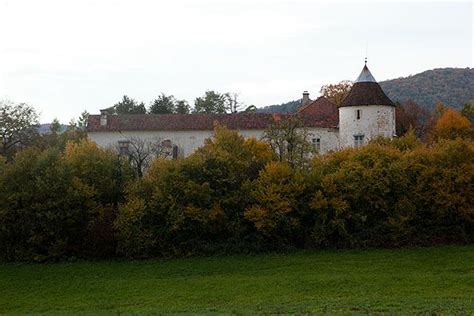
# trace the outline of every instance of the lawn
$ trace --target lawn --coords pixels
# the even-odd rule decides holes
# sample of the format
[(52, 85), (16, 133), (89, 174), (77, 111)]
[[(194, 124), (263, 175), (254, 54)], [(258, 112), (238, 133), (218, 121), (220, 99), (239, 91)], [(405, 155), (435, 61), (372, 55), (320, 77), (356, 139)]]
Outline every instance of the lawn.
[(409, 313), (474, 314), (474, 246), (451, 246), (447, 247), (388, 250), (296, 252), (289, 254), (217, 257), (164, 260), (87, 262), (45, 264), (0, 264), (0, 314), (36, 313), (57, 314), (79, 313), (84, 314), (106, 314), (133, 313), (137, 314), (188, 313), (308, 313), (354, 314), (373, 313), (405, 314)]

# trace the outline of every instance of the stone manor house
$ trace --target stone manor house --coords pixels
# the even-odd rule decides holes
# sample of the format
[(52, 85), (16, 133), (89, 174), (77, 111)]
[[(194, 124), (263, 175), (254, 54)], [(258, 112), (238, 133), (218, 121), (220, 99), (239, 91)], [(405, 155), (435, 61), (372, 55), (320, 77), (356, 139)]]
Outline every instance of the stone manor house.
[(370, 72), (366, 64), (350, 91), (338, 108), (324, 97), (320, 97), (314, 101), (310, 100), (307, 91), (303, 93), (302, 105), (295, 114), (241, 112), (230, 114), (208, 114), (110, 115), (103, 109), (100, 115), (90, 115), (87, 127), (88, 137), (102, 147), (107, 147), (121, 150), (127, 150), (131, 139), (139, 139), (149, 142), (158, 141), (170, 148), (169, 154), (174, 158), (188, 156), (203, 144), (206, 139), (212, 137), (215, 123), (237, 131), (245, 137), (262, 138), (267, 128), (271, 125), (291, 115), (298, 115), (310, 134), (310, 139), (317, 150), (322, 153), (350, 146), (358, 147), (379, 136), (391, 138), (395, 136), (395, 105), (385, 94)]

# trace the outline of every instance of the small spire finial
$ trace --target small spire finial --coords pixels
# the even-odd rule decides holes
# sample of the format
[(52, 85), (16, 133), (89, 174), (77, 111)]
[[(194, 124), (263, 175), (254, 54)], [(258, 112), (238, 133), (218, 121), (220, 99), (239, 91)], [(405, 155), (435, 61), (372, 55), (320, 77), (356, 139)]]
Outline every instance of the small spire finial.
[(368, 40), (366, 43), (365, 59), (365, 66), (367, 64), (368, 50)]

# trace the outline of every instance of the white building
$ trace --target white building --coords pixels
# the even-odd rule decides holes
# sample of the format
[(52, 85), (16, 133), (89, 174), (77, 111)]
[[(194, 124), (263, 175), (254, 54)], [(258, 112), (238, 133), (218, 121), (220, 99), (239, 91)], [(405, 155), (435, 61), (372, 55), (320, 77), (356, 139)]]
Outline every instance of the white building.
[(322, 153), (348, 146), (359, 146), (378, 136), (393, 137), (395, 133), (395, 107), (392, 101), (388, 98), (365, 65), (361, 73), (355, 82), (351, 90), (339, 108), (323, 97), (311, 101), (307, 92), (303, 93), (303, 104), (298, 113), (292, 114), (268, 113), (200, 114), (122, 115), (110, 115), (105, 111), (101, 111), (101, 115), (90, 115), (87, 128), (88, 132), (88, 137), (102, 147), (119, 148), (126, 148), (131, 139), (139, 139), (152, 142), (158, 141), (170, 147), (170, 151), (174, 157), (189, 155), (202, 145), (206, 139), (212, 137), (215, 123), (218, 123), (230, 129), (236, 130), (245, 137), (251, 137), (262, 138), (266, 129), (271, 125), (290, 116), (298, 116), (311, 135), (311, 140), (317, 149)]

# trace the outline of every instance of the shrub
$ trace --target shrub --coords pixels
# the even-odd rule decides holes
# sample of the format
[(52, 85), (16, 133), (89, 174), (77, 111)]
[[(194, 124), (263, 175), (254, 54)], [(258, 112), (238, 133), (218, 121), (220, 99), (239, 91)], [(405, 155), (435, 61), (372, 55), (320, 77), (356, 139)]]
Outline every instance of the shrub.
[(404, 138), (387, 143), (375, 142), (359, 149), (347, 149), (314, 160), (308, 185), (313, 194), (309, 204), (314, 213), (311, 219), (304, 222), (315, 224), (308, 243), (318, 247), (329, 247), (392, 246), (454, 242), (466, 242), (472, 239), (474, 179), (472, 144), (460, 140), (443, 142), (430, 147), (420, 145), (400, 146), (408, 141)]
[(14, 163), (6, 165), (4, 172), (0, 175), (0, 182), (2, 189), (0, 193), (0, 249), (4, 259), (13, 260), (43, 261), (74, 256), (104, 257), (113, 255), (115, 251), (114, 237), (112, 227), (116, 207), (121, 195), (121, 179), (117, 171), (119, 164), (116, 156), (110, 152), (99, 149), (93, 144), (87, 141), (83, 141), (77, 144), (68, 144), (65, 152), (61, 153), (58, 149), (50, 148), (43, 151), (32, 148), (19, 152), (15, 157)]
[[(243, 213), (249, 201), (249, 189), (248, 182), (257, 176), (259, 171), (273, 156), (269, 146), (254, 139), (246, 139), (234, 132), (217, 126), (214, 139), (206, 141), (205, 145), (188, 158), (177, 161), (156, 160), (139, 184), (131, 186), (127, 196), (127, 202), (121, 207), (116, 223), (119, 240), (119, 251), (126, 256), (183, 255), (204, 252), (214, 248), (222, 247), (226, 248), (228, 244), (246, 238), (247, 227), (243, 220)], [(127, 221), (127, 216), (132, 216), (133, 221)]]
[(256, 230), (260, 233), (269, 241), (276, 243), (281, 243), (290, 244), (295, 242), (302, 225), (298, 216), (298, 212), (305, 185), (302, 176), (298, 170), (290, 168), (287, 163), (279, 162), (270, 162), (260, 173), (258, 178), (252, 184), (252, 188), (250, 194), (253, 199), (253, 203), (246, 209), (244, 215), (246, 219), (252, 222)]
[(421, 148), (406, 155), (405, 160), (408, 166), (407, 173), (413, 180), (408, 197), (416, 210), (416, 216), (414, 224), (417, 234), (417, 239), (426, 244), (431, 244), (451, 242), (473, 242), (474, 222), (474, 148), (472, 144), (458, 139), (454, 141), (444, 141), (436, 144), (430, 148)]

